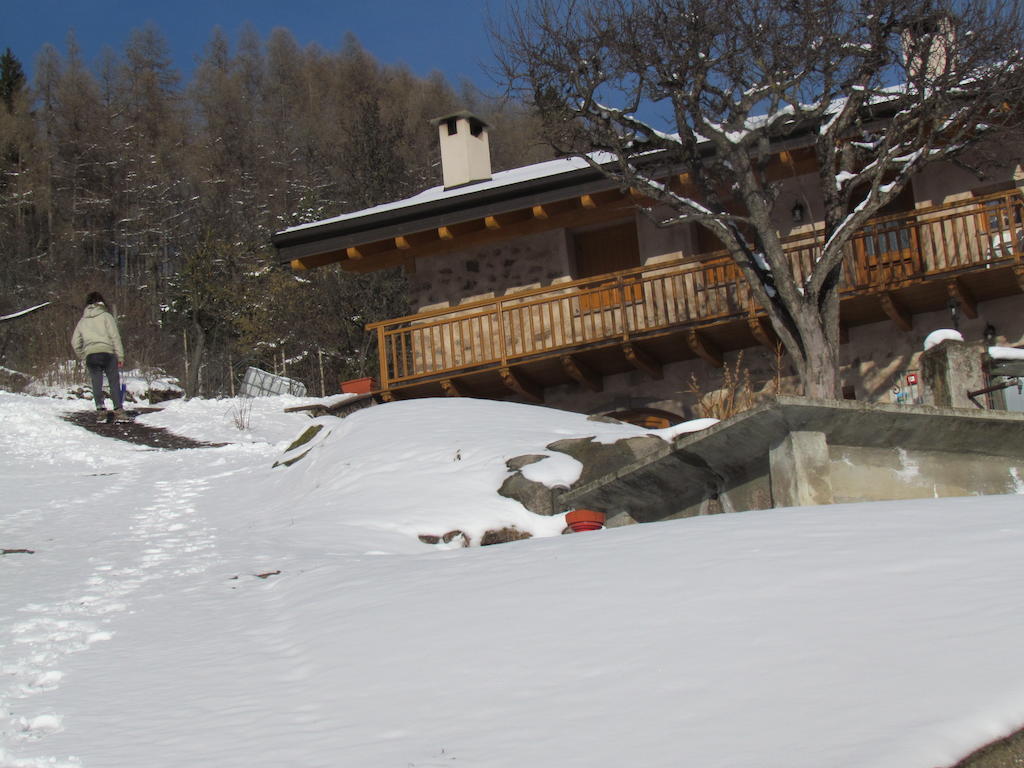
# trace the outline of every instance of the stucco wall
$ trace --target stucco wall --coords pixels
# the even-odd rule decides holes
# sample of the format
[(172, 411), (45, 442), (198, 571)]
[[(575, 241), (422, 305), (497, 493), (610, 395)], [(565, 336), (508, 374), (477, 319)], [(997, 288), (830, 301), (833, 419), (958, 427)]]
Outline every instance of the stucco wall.
[[(867, 402), (906, 404), (925, 403), (925, 394), (920, 383), (915, 387), (906, 383), (906, 375), (919, 372), (924, 340), (934, 330), (953, 327), (949, 311), (914, 315), (912, 331), (904, 333), (888, 321), (850, 328), (848, 342), (840, 347), (842, 384), (852, 388), (856, 400)], [(571, 385), (550, 388), (545, 391), (545, 403), (550, 406), (588, 413), (604, 413), (642, 407), (659, 408), (686, 418), (695, 417), (696, 396), (690, 391), (690, 376), (696, 377), (699, 389), (705, 394), (721, 387), (722, 373), (698, 358), (665, 365), (663, 380), (654, 380), (639, 370), (607, 377), (602, 392), (594, 392)], [(984, 327), (990, 323), (996, 328), (998, 345), (1024, 346), (1024, 314), (1021, 310), (1021, 298), (1014, 296), (979, 304), (978, 319), (959, 317), (960, 330), (966, 341), (977, 345), (980, 360)], [(778, 364), (774, 352), (763, 347), (753, 347), (725, 355), (726, 365), (748, 370), (754, 392), (773, 392)], [(783, 392), (793, 392), (795, 385), (792, 368), (782, 360)]]

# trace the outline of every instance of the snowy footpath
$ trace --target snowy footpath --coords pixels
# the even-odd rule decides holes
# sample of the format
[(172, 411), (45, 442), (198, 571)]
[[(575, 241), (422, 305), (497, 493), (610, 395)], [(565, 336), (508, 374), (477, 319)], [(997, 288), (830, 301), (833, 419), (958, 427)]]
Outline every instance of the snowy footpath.
[[(0, 393), (0, 616), (0, 768), (365, 767), (371, 768), (700, 766), (704, 768), (938, 768), (1024, 725), (1024, 496), (953, 499), (768, 511), (691, 519), (569, 536), (552, 535), (495, 547), (445, 550), (418, 542), (417, 531), (528, 519), (493, 492), (507, 458), (597, 425), (539, 408), (436, 401), (380, 406), (326, 424), (308, 457), (293, 467), (270, 467), (311, 420), (269, 400), (255, 404), (249, 429), (239, 432), (231, 401), (179, 403), (147, 418), (187, 436), (231, 445), (175, 451), (145, 449), (90, 433), (60, 418), (78, 403)], [(503, 431), (514, 448), (507, 456), (496, 448)], [(540, 522), (537, 536), (558, 532), (550, 520)]]

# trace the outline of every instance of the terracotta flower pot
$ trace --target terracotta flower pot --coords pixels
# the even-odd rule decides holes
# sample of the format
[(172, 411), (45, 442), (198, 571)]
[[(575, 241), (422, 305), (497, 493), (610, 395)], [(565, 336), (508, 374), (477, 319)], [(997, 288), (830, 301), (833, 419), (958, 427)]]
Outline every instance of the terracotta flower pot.
[(372, 377), (365, 377), (341, 382), (341, 390), (343, 393), (364, 394), (371, 392), (376, 387), (376, 380)]
[(592, 510), (584, 509), (575, 509), (570, 511), (566, 515), (566, 525), (574, 532), (578, 532), (596, 530), (604, 528), (606, 516), (604, 513)]

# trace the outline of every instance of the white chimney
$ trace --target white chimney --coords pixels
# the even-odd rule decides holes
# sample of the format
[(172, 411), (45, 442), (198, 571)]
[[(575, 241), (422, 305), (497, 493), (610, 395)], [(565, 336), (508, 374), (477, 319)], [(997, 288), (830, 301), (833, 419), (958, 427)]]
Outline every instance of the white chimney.
[(947, 73), (947, 68), (954, 64), (949, 60), (955, 51), (956, 39), (956, 28), (951, 17), (942, 13), (935, 13), (922, 16), (903, 30), (901, 36), (905, 66), (909, 77), (913, 80), (923, 77), (926, 81), (930, 81)]
[(491, 167), (487, 129), (488, 125), (476, 116), (465, 110), (429, 121), (438, 128), (441, 154), (443, 181), (444, 188), (448, 189), (491, 179)]

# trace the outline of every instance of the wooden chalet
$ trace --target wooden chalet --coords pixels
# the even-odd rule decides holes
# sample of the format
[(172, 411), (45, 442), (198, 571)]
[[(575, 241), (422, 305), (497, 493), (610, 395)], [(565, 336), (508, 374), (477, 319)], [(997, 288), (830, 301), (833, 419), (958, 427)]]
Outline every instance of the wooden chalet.
[[(492, 175), (487, 148), (488, 125), (471, 114), (461, 113), (437, 120), (445, 185), (400, 201), (279, 232), (272, 238), (282, 261), (298, 271), (333, 263), (357, 272), (402, 266), (410, 277), (412, 314), (372, 325), (379, 347), (379, 392), (385, 399), (444, 395), (526, 400), (584, 412), (650, 417), (651, 425), (689, 416), (689, 381), (700, 381), (705, 392), (714, 388), (722, 364), (744, 349), (744, 366), (767, 381), (777, 360), (777, 342), (739, 272), (709, 234), (696, 223), (658, 229), (640, 209), (651, 202), (621, 190), (581, 160), (565, 158)], [(986, 182), (951, 164), (929, 167), (853, 241), (846, 260), (841, 306), (843, 379), (846, 397), (881, 402), (921, 402), (912, 382), (922, 339), (932, 330), (958, 325), (968, 342), (996, 330), (1002, 344), (1024, 343), (1024, 223), (1020, 160), (1013, 157), (1007, 167), (993, 170)], [(814, 153), (796, 148), (776, 155), (774, 174), (782, 186), (777, 222), (798, 272), (814, 262), (819, 247), (822, 211), (814, 196)]]

